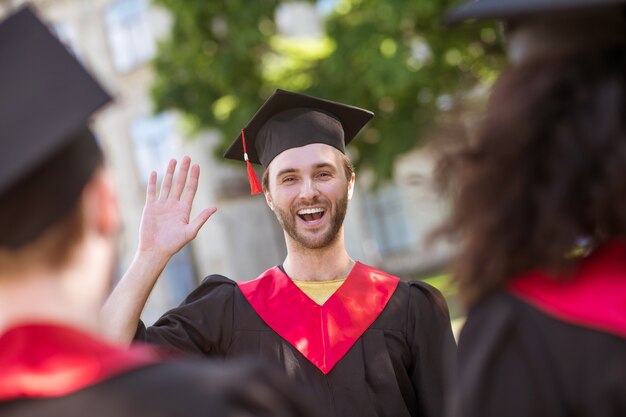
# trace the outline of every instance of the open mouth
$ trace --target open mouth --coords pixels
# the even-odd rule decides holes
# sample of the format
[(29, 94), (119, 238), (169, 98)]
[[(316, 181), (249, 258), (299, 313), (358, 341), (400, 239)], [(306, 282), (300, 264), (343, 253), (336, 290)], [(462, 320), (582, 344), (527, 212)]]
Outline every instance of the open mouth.
[(325, 209), (321, 208), (308, 208), (306, 209), (302, 209), (297, 212), (297, 214), (300, 218), (306, 222), (310, 222), (318, 220), (323, 217), (325, 213)]

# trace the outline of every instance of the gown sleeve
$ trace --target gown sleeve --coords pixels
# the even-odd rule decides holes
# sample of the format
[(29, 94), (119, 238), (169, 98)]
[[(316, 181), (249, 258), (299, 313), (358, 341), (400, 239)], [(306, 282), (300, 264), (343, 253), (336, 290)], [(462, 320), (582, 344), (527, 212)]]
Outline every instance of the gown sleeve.
[(236, 284), (230, 279), (217, 275), (213, 275), (204, 279), (200, 286), (193, 291), (178, 307), (172, 309), (159, 318), (152, 326), (147, 327), (140, 320), (134, 340), (173, 348), (181, 351), (206, 355), (224, 355), (232, 339), (234, 295)]
[(456, 346), (451, 326), (447, 304), (439, 291), (427, 284), (415, 281), (410, 283), (409, 303), (407, 325), (407, 337), (409, 341), (413, 362), (410, 371), (411, 380), (418, 403), (419, 415), (430, 417), (442, 417), (449, 382), (448, 374), (454, 363), (456, 356)]

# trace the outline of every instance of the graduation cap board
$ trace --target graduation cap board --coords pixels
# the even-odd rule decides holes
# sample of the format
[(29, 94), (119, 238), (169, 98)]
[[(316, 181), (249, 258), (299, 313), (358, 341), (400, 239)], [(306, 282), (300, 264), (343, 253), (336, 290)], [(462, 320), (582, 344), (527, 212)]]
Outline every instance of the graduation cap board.
[(551, 12), (580, 11), (585, 11), (586, 9), (626, 5), (626, 0), (475, 0), (463, 4), (449, 10), (444, 14), (443, 19), (444, 23), (449, 24), (457, 23), (471, 19), (507, 19), (519, 17), (532, 14), (539, 14)]
[(243, 129), (224, 155), (225, 158), (246, 161), (253, 195), (262, 190), (250, 163), (256, 163), (267, 167), (274, 158), (285, 150), (315, 143), (327, 144), (345, 153), (345, 147), (371, 119), (374, 115), (371, 111), (340, 103), (278, 89), (271, 95)]
[(37, 17), (31, 8), (24, 7), (0, 23), (0, 195), (43, 164), (82, 132), (89, 132), (83, 136), (94, 139), (86, 127), (91, 115), (112, 99), (105, 91), (87, 72), (75, 58)]

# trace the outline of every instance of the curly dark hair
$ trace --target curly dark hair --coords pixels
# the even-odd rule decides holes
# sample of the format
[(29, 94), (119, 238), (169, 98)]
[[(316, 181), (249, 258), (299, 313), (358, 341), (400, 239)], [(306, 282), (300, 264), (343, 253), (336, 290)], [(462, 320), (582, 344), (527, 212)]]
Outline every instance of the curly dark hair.
[(485, 117), (473, 135), (465, 135), (464, 140), (443, 154), (438, 164), (437, 181), (441, 190), (452, 198), (451, 214), (436, 234), (453, 238), (458, 244), (458, 253), (451, 267), (465, 303), (472, 304), (513, 278), (531, 270), (540, 269), (565, 275), (574, 263), (572, 256), (567, 256), (583, 240), (598, 245), (609, 239), (626, 236), (626, 53), (623, 47), (546, 57), (514, 66), (504, 73), (494, 86)]

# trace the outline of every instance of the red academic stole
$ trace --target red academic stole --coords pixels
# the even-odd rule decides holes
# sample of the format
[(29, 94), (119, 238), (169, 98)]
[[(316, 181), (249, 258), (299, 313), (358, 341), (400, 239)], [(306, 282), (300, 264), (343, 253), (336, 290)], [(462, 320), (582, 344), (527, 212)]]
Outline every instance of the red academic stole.
[(509, 287), (510, 292), (531, 305), (549, 315), (563, 321), (617, 335), (626, 339), (626, 245), (621, 241), (615, 240), (605, 245), (580, 261), (571, 279), (567, 280), (558, 280), (540, 272), (526, 274), (510, 282)]
[(143, 346), (124, 349), (107, 344), (81, 331), (56, 325), (44, 324), (30, 324), (12, 328), (0, 336), (0, 401), (28, 398), (52, 397), (66, 395), (132, 369), (158, 362), (156, 355), (148, 348)]
[(400, 279), (357, 262), (345, 281), (335, 293), (321, 306), (314, 302), (295, 285), (288, 276), (277, 267), (270, 269), (254, 280), (238, 284), (244, 296), (253, 308), (270, 328), (296, 348), (305, 357), (325, 374), (331, 371), (335, 365), (349, 350), (357, 340), (382, 312), (398, 285)]

